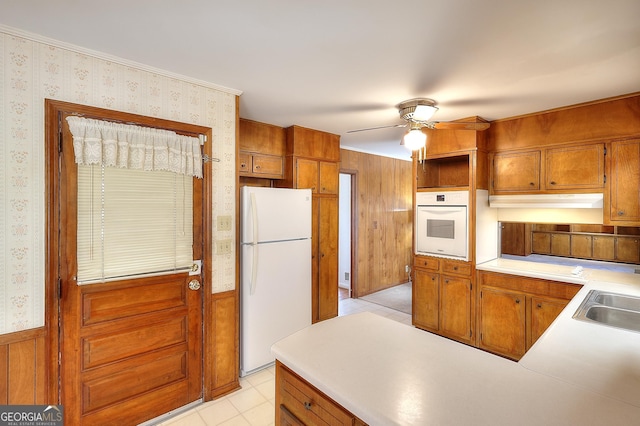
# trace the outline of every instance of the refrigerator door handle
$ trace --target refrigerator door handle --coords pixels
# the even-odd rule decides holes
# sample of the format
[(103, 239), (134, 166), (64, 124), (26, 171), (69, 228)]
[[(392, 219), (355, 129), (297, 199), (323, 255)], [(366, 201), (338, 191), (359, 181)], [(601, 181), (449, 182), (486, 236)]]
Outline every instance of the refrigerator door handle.
[(257, 209), (255, 195), (255, 193), (250, 193), (250, 207), (252, 219), (252, 231), (253, 231), (251, 247), (252, 247), (252, 266), (250, 286), (250, 295), (254, 295), (255, 291), (257, 276), (257, 268), (259, 248), (257, 245), (258, 241), (258, 230)]

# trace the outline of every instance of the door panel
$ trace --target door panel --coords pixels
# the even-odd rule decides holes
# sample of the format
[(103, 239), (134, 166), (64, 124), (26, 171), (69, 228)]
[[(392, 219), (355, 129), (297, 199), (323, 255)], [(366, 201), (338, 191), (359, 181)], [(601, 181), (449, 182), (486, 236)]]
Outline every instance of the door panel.
[[(60, 156), (60, 219), (58, 225), (60, 233), (60, 259), (59, 263), (61, 291), (60, 306), (60, 402), (65, 408), (65, 417), (68, 424), (137, 424), (166, 413), (196, 400), (202, 396), (202, 323), (203, 301), (202, 287), (197, 290), (189, 290), (189, 282), (194, 279), (202, 283), (202, 276), (182, 272), (150, 277), (124, 279), (106, 283), (78, 285), (75, 279), (77, 272), (76, 250), (77, 224), (77, 174), (73, 156), (72, 138), (65, 120), (61, 117), (63, 135), (62, 152)], [(202, 258), (202, 229), (203, 223), (202, 180), (193, 178), (194, 220), (193, 235), (194, 259)]]

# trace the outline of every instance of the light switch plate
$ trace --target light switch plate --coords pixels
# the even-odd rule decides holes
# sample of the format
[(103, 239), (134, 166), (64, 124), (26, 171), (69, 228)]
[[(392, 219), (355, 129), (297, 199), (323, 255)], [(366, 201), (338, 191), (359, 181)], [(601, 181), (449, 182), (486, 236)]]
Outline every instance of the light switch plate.
[(232, 225), (232, 217), (229, 215), (224, 215), (222, 216), (218, 216), (217, 219), (217, 230), (220, 231), (231, 231)]

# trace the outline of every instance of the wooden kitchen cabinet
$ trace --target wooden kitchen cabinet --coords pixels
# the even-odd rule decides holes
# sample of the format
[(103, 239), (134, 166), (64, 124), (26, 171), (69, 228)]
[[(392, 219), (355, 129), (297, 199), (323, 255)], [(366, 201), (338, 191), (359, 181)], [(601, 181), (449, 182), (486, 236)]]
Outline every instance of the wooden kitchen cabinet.
[(413, 322), (416, 326), (433, 331), (438, 331), (439, 325), (440, 278), (439, 274), (437, 273), (416, 269), (415, 271), (412, 291), (413, 313)]
[(589, 235), (572, 234), (570, 237), (570, 253), (572, 257), (585, 258), (591, 258), (593, 255), (593, 236)]
[(518, 359), (523, 356), (526, 351), (526, 294), (495, 288), (482, 288), (480, 293), (479, 312), (479, 348), (511, 358)]
[(615, 254), (616, 252), (615, 260), (623, 262), (632, 263), (640, 263), (640, 241), (638, 237), (615, 237)]
[(580, 285), (484, 271), (478, 271), (478, 347), (515, 360), (520, 359), (524, 354), (546, 330), (581, 287)]
[(491, 188), (494, 193), (505, 192), (523, 192), (538, 191), (540, 188), (540, 160), (541, 154), (539, 150), (534, 151), (512, 152), (496, 153), (492, 155), (491, 181), (492, 183)]
[(592, 255), (595, 259), (608, 261), (615, 260), (615, 237), (611, 236), (593, 236), (592, 245)]
[(307, 188), (312, 190), (312, 320), (316, 322), (337, 316), (338, 312), (338, 190), (339, 181), (340, 141), (339, 136), (298, 126), (292, 126), (285, 129), (286, 135), (286, 150), (284, 179), (274, 182), (276, 187)]
[(339, 183), (339, 170), (338, 163), (313, 160), (300, 158), (296, 160), (296, 181), (299, 188), (310, 188), (313, 193), (324, 194), (330, 194), (337, 195)]
[(239, 135), (238, 176), (245, 177), (271, 179), (282, 179), (284, 176), (285, 132), (284, 128), (264, 123), (244, 119), (240, 119), (239, 124)]
[(546, 147), (538, 150), (511, 151), (494, 153), (491, 157), (491, 187), (492, 193), (550, 193), (555, 191), (568, 192), (602, 192), (605, 184), (605, 148), (604, 143), (580, 144), (579, 145)]
[(571, 190), (586, 189), (601, 190), (604, 186), (604, 170), (605, 164), (604, 147), (603, 143), (592, 144), (566, 147), (550, 148), (544, 151), (545, 161), (545, 177), (544, 184), (546, 190)]
[(501, 254), (505, 254), (521, 256), (525, 256), (531, 253), (531, 240), (530, 236), (531, 232), (529, 224), (524, 223), (500, 222), (501, 233), (500, 240)]
[(472, 270), (471, 264), (467, 262), (427, 256), (414, 256), (414, 274), (412, 316), (414, 326), (472, 345), (474, 337), (473, 332), (473, 311), (475, 302), (471, 278)]
[(330, 425), (334, 426), (359, 425), (365, 426), (365, 423), (305, 380), (278, 361), (276, 362), (275, 419), (275, 425)]
[(312, 219), (312, 314), (315, 321), (320, 321), (334, 317), (338, 315), (338, 291), (337, 287), (338, 267), (338, 200), (334, 197), (322, 198), (318, 197), (312, 201), (312, 211), (316, 213)]
[(530, 332), (527, 336), (527, 350), (533, 346), (533, 345), (567, 305), (569, 301), (558, 299), (548, 298), (537, 296), (532, 296), (528, 298), (528, 307), (530, 314), (530, 322), (529, 326)]
[(283, 157), (270, 155), (257, 154), (253, 154), (245, 152), (239, 152), (238, 172), (240, 176), (245, 176), (262, 178), (277, 179), (283, 178)]
[[(605, 223), (625, 225), (640, 225), (640, 139), (632, 139), (634, 140), (618, 141), (610, 143), (609, 168), (609, 191), (605, 193)], [(607, 195), (609, 195), (607, 203)]]

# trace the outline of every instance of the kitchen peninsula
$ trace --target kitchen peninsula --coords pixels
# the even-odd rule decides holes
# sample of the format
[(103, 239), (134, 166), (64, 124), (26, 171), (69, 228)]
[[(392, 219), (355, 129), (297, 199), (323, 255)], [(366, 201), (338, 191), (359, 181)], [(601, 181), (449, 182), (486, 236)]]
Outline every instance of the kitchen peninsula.
[[(640, 297), (640, 279), (638, 275), (613, 273), (606, 271), (586, 270), (573, 281), (584, 285), (552, 325), (518, 363), (445, 338), (368, 313), (335, 318), (312, 326), (282, 340), (272, 348), (278, 362), (276, 393), (276, 424), (283, 414), (304, 422), (308, 412), (313, 415), (316, 404), (323, 398), (329, 399), (354, 419), (370, 425), (465, 425), (541, 425), (593, 424), (624, 425), (637, 423), (640, 414), (640, 333), (577, 320), (571, 317), (591, 289), (601, 289)], [(571, 275), (571, 267), (556, 267), (545, 272), (543, 266), (535, 265), (532, 272), (527, 272), (528, 262), (500, 261), (483, 266), (487, 269), (504, 273), (516, 271), (553, 280), (552, 275)], [(292, 377), (318, 393), (308, 400), (282, 378)], [(299, 399), (289, 398), (294, 393)]]

